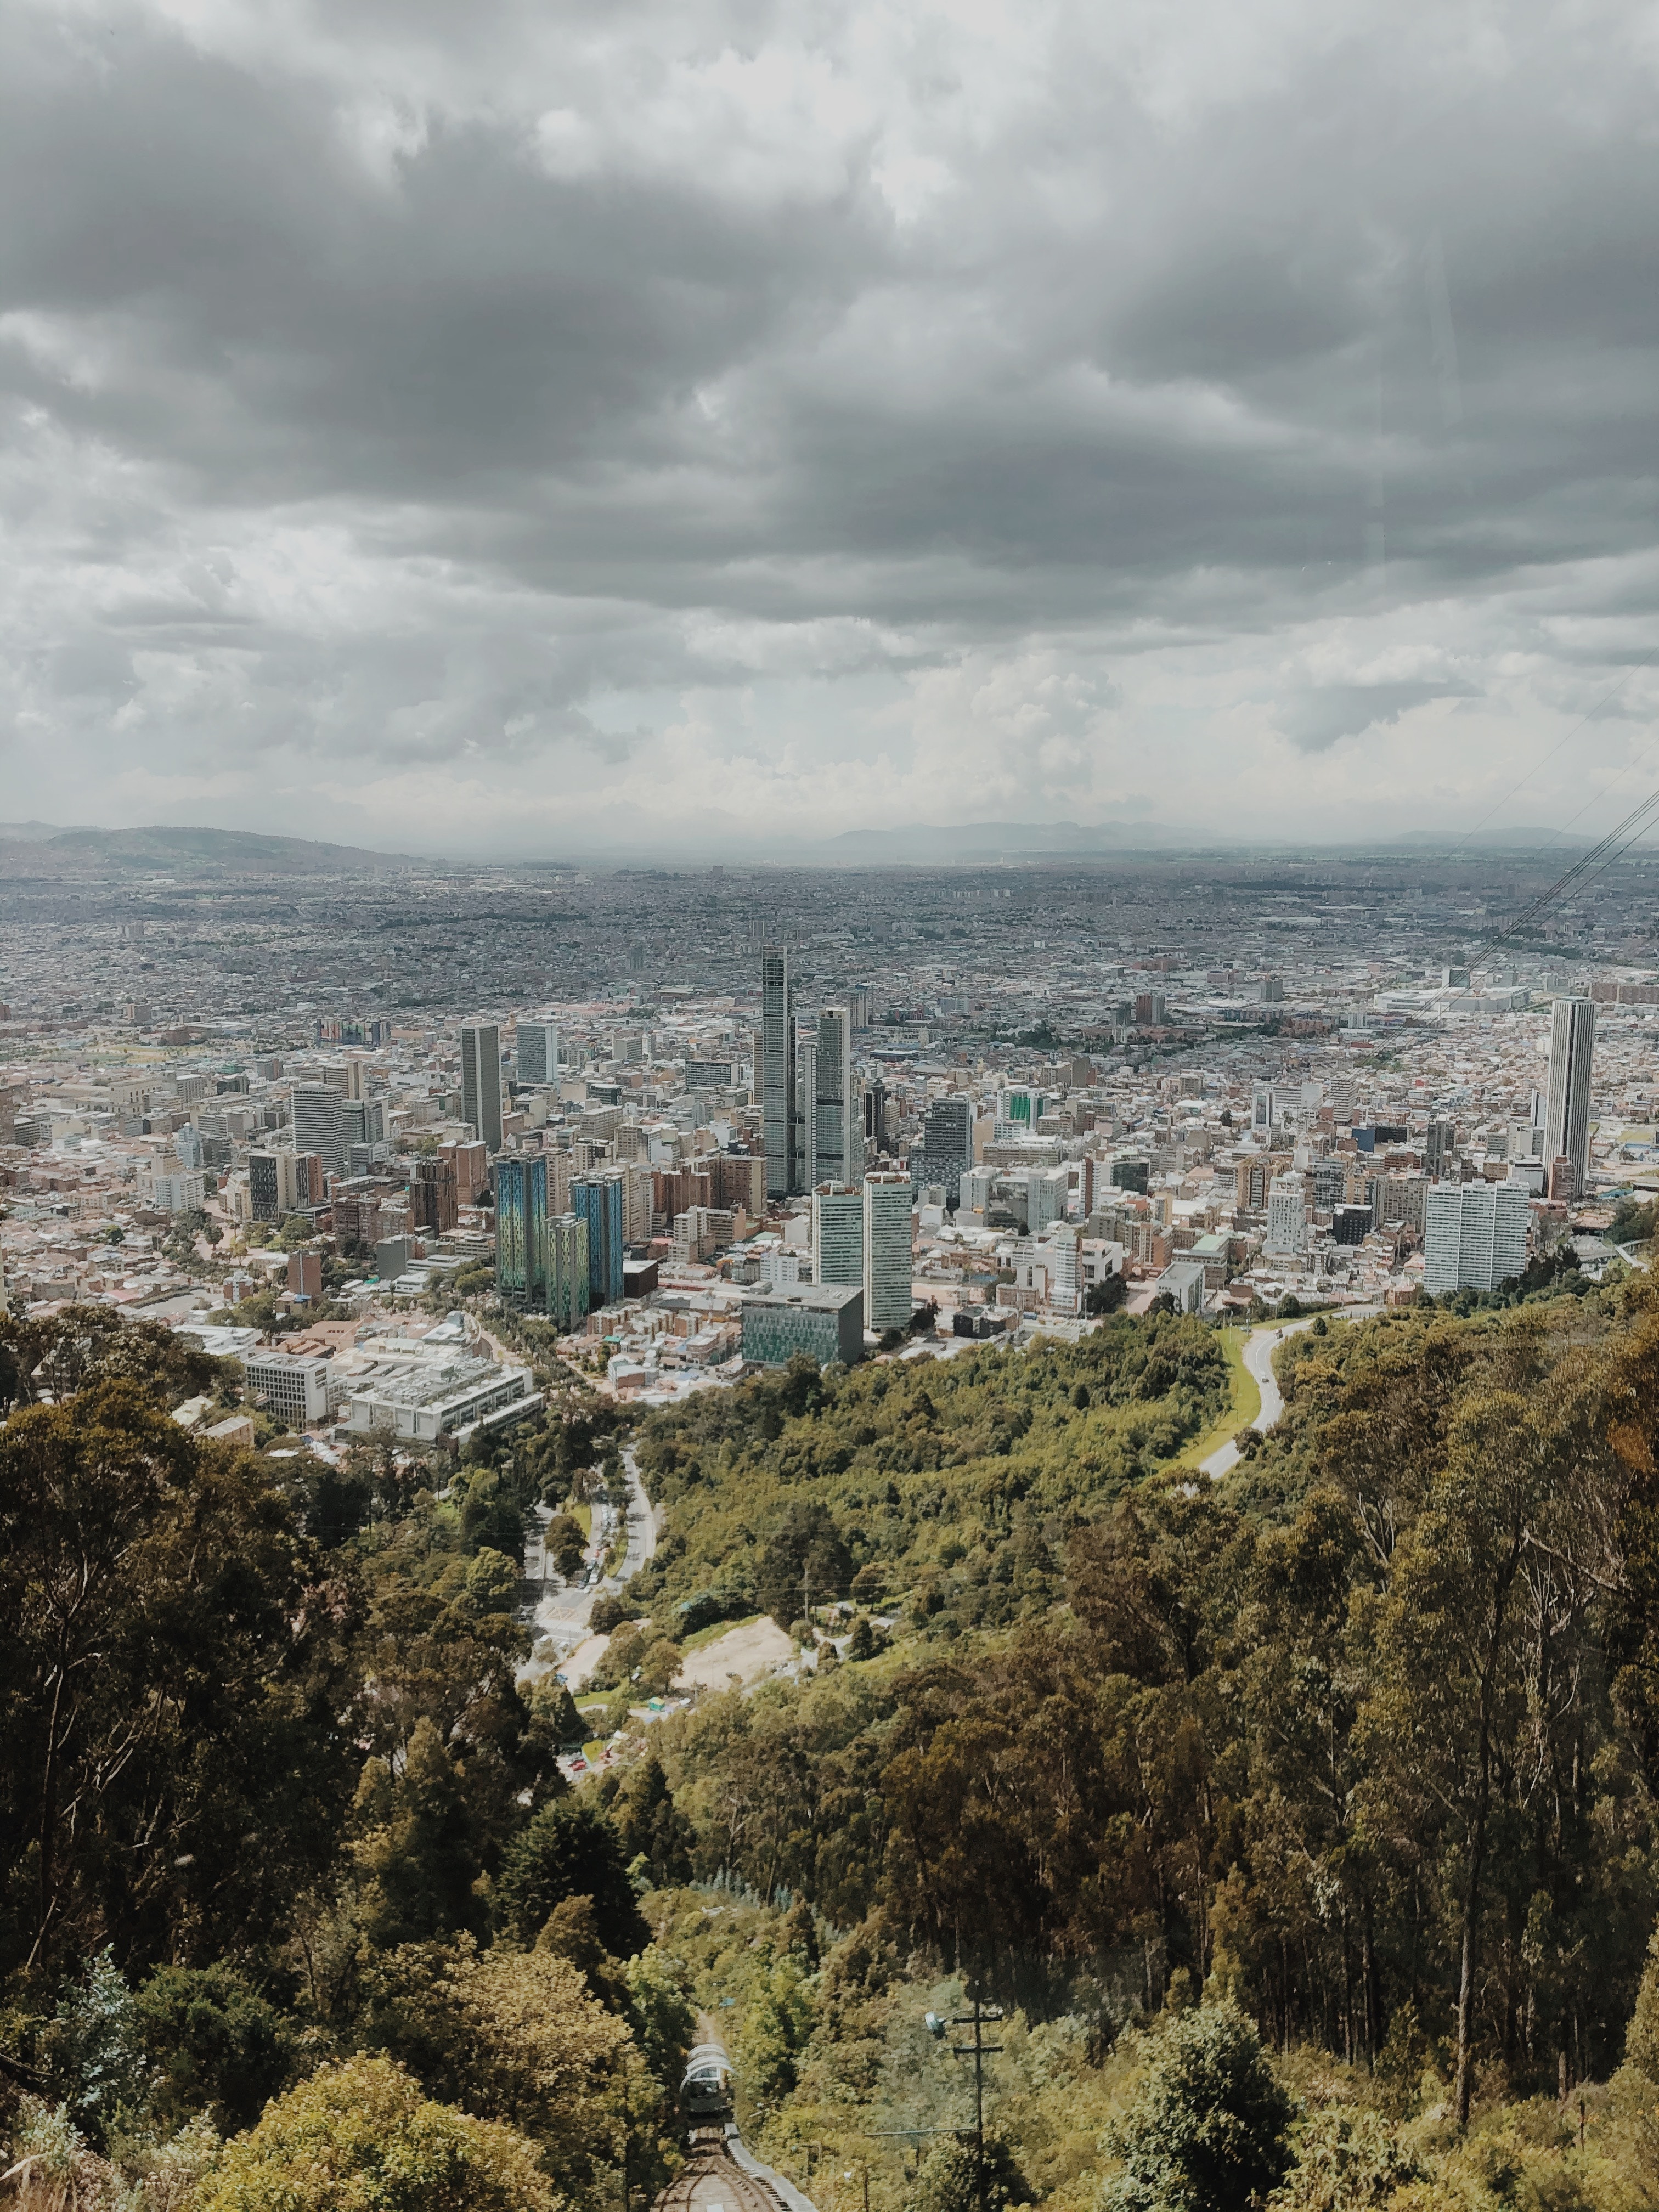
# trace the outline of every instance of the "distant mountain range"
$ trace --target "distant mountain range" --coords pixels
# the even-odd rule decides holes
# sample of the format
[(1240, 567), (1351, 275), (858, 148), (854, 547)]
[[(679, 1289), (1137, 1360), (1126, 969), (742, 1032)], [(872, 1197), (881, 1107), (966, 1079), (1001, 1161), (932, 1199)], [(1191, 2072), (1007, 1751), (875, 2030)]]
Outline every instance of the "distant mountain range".
[(811, 849), (832, 862), (924, 860), (939, 862), (1018, 854), (1139, 851), (1204, 842), (1161, 823), (1133, 821), (1083, 826), (1072, 823), (975, 823), (960, 825), (914, 824), (890, 830), (861, 830), (847, 832)]
[(62, 874), (81, 875), (210, 870), (228, 873), (292, 876), (396, 872), (425, 865), (410, 856), (307, 840), (207, 828), (156, 825), (129, 830), (67, 829), (37, 822), (0, 825), (0, 878)]

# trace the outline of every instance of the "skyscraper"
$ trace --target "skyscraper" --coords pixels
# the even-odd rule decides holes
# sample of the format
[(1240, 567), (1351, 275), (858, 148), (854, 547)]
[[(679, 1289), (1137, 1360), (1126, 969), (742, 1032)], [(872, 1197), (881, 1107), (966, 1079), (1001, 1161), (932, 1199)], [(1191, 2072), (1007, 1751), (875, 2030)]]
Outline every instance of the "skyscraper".
[(1264, 1249), (1268, 1252), (1285, 1255), (1301, 1255), (1306, 1249), (1305, 1188), (1302, 1174), (1288, 1172), (1273, 1176), (1268, 1195), (1268, 1221)]
[(1544, 1158), (1547, 1164), (1565, 1157), (1571, 1164), (1578, 1194), (1588, 1189), (1591, 1079), (1595, 1019), (1595, 1004), (1587, 996), (1557, 998), (1553, 1012), (1545, 1121)]
[(493, 1024), (474, 1023), (463, 1025), (460, 1033), (462, 1073), (462, 1118), (471, 1125), (477, 1140), (484, 1144), (491, 1156), (501, 1150), (502, 1141), (501, 1077), (499, 1027)]
[(779, 945), (762, 949), (761, 1083), (763, 1140), (767, 1165), (767, 1197), (786, 1198), (795, 1187), (792, 1180), (795, 1090), (795, 1026), (787, 951)]
[(836, 1182), (823, 1182), (814, 1190), (812, 1202), (815, 1279), (819, 1285), (862, 1286), (864, 1280), (864, 1199), (861, 1188)]
[(623, 1294), (623, 1224), (625, 1190), (620, 1174), (600, 1174), (573, 1178), (570, 1187), (571, 1212), (586, 1223), (587, 1235), (589, 1308), (618, 1302)]
[(856, 1182), (861, 1174), (864, 1155), (861, 1118), (852, 1067), (852, 1016), (849, 1007), (832, 1007), (823, 1012), (818, 1021), (816, 1052), (816, 1131), (817, 1172), (809, 1188), (821, 1181)]
[(344, 1101), (339, 1091), (325, 1084), (306, 1084), (295, 1086), (290, 1097), (295, 1152), (317, 1153), (327, 1171), (341, 1176), (346, 1172), (348, 1139)]
[(908, 1171), (876, 1171), (864, 1177), (864, 1308), (866, 1327), (879, 1335), (890, 1329), (908, 1328), (914, 1310), (912, 1287), (912, 1188)]
[(809, 1023), (798, 1030), (795, 1048), (795, 1089), (792, 1115), (791, 1192), (811, 1191), (822, 1176), (817, 1157), (817, 1045), (816, 1031)]
[(559, 1031), (552, 1021), (520, 1019), (516, 1029), (516, 1063), (520, 1084), (543, 1085), (558, 1082), (560, 1061)]
[(496, 1162), (495, 1221), (497, 1291), (504, 1303), (520, 1310), (540, 1311), (547, 1308), (547, 1161), (542, 1153), (505, 1154)]

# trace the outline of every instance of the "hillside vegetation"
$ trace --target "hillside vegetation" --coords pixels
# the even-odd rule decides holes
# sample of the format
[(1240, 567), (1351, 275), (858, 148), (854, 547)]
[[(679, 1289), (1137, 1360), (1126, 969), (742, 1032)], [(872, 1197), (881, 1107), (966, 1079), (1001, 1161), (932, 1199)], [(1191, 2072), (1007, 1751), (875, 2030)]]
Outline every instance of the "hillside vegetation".
[[(848, 1656), (817, 1642), (815, 1668), (641, 1729), (632, 1759), (570, 1791), (553, 1756), (574, 1721), (563, 1696), (519, 1686), (521, 1513), (615, 1478), (617, 1417), (585, 1404), (441, 1470), (362, 1455), (339, 1474), (198, 1443), (167, 1413), (200, 1378), (161, 1338), (68, 1316), (34, 1336), (0, 1323), (0, 2071), (18, 2202), (161, 2207), (611, 2205), (660, 2185), (676, 2161), (672, 2088), (697, 2012), (713, 2014), (734, 2051), (744, 2128), (830, 2211), (915, 2212), (1033, 2203), (1081, 2212), (1237, 2212), (1270, 2196), (1279, 2212), (1564, 2212), (1659, 2203), (1659, 2008), (1652, 1792), (1659, 1750), (1659, 1300), (1630, 1285), (1468, 1317), (1413, 1310), (1355, 1327), (1322, 1319), (1279, 1352), (1286, 1414), (1220, 1486), (1170, 1464), (1227, 1398), (1219, 1343), (1195, 1320), (1115, 1318), (1082, 1345), (819, 1375), (805, 1365), (644, 1422), (633, 1441), (667, 1515), (635, 1647), (665, 1678), (687, 1635), (762, 1608), (815, 1640), (835, 1611)], [(984, 2168), (964, 2141), (967, 2077), (923, 2024), (975, 1995), (1000, 2004)]]

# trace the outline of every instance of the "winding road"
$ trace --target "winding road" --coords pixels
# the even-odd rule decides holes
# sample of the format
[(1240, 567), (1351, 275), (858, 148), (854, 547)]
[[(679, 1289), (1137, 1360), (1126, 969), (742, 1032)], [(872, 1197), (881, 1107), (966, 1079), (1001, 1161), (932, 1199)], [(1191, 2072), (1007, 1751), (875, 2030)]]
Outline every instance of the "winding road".
[[(1273, 1371), (1273, 1358), (1280, 1343), (1291, 1335), (1310, 1328), (1316, 1316), (1309, 1316), (1297, 1320), (1260, 1326), (1246, 1340), (1242, 1352), (1244, 1366), (1260, 1388), (1261, 1409), (1250, 1425), (1261, 1434), (1272, 1428), (1283, 1415), (1284, 1401)], [(1200, 1463), (1199, 1471), (1215, 1480), (1229, 1472), (1240, 1458), (1236, 1437), (1229, 1438)], [(1335, 1310), (1325, 1316), (1328, 1320), (1358, 1321), (1373, 1317), (1382, 1309), (1377, 1304), (1369, 1304)]]
[[(592, 1612), (599, 1595), (617, 1591), (636, 1575), (653, 1554), (658, 1542), (655, 1512), (639, 1472), (633, 1449), (624, 1448), (622, 1456), (629, 1492), (623, 1555), (612, 1575), (544, 1589), (527, 1620), (538, 1644), (532, 1668), (554, 1665), (588, 1635)], [(615, 1517), (608, 1504), (596, 1501), (592, 1512), (592, 1527), (586, 1553), (590, 1571), (603, 1560), (615, 1539)], [(545, 1573), (539, 1538), (526, 1545), (526, 1575), (533, 1583)], [(538, 1509), (550, 1520), (551, 1509)]]

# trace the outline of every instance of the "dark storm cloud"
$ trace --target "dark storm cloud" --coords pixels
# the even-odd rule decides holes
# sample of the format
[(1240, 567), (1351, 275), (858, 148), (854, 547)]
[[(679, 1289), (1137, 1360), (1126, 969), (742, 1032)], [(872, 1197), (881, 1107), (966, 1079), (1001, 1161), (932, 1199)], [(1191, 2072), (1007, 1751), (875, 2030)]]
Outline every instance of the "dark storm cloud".
[[(1659, 142), (1648, 128), (1655, 67), (1634, 12), (1287, 10), (1276, 18), (1039, 7), (1012, 15), (743, 4), (250, 10), (208, 0), (187, 16), (147, 6), (16, 7), (0, 16), (0, 383), (10, 464), (0, 489), (12, 563), (29, 579), (7, 647), (18, 745), (126, 732), (161, 762), (245, 758), (273, 745), (385, 765), (564, 758), (626, 769), (647, 739), (609, 735), (586, 710), (599, 696), (885, 669), (895, 679), (981, 653), (1052, 684), (1048, 650), (1073, 654), (1092, 708), (1053, 758), (1072, 787), (1116, 698), (1104, 674), (1172, 647), (1238, 661), (1235, 697), (1258, 699), (1277, 637), (1329, 630), (1315, 659), (1289, 666), (1262, 723), (1307, 755), (1448, 697), (1503, 697), (1484, 671), (1514, 656), (1590, 683), (1652, 616), (1654, 391), (1659, 362)], [(1411, 609), (1433, 608), (1434, 649), (1413, 664)], [(1400, 618), (1380, 662), (1358, 629)]]

